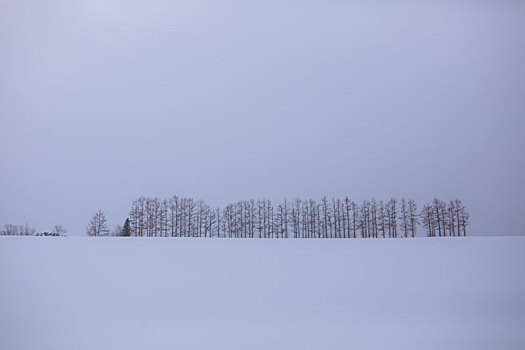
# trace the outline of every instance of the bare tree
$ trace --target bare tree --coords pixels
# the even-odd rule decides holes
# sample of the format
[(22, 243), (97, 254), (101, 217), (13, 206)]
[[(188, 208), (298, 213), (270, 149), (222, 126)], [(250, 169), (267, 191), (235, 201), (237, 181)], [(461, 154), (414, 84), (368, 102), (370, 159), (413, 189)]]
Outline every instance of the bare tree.
[(466, 236), (466, 228), (470, 223), (470, 216), (465, 207), (460, 200), (455, 200), (455, 203), (458, 229), (457, 231), (459, 237), (463, 232), (463, 236)]
[(345, 219), (346, 225), (345, 223), (346, 229), (345, 238), (351, 238), (351, 213), (350, 215), (351, 209), (351, 202), (349, 198), (345, 196), (344, 203), (344, 210), (345, 216), (344, 221)]
[(293, 238), (300, 238), (300, 225), (301, 201), (299, 198), (296, 198), (292, 206), (291, 213), (290, 212), (291, 217), (291, 221), (293, 236)]
[(370, 212), (370, 202), (366, 200), (365, 201), (364, 200), (360, 209), (360, 216), (359, 225), (361, 232), (361, 238), (369, 238), (369, 234)]
[(378, 224), (379, 230), (382, 234), (382, 238), (385, 238), (385, 234), (387, 222), (385, 206), (382, 200), (379, 202), (378, 213)]
[(445, 229), (446, 225), (444, 221), (445, 211), (446, 206), (445, 203), (440, 200), (436, 198), (435, 198), (432, 203), (432, 207), (434, 218), (433, 220), (436, 226), (437, 226), (438, 234), (440, 237), (445, 235)]
[(169, 217), (169, 203), (167, 200), (163, 200), (160, 204), (158, 214), (158, 231), (160, 236), (163, 237), (167, 237), (169, 234), (169, 226), (170, 222)]
[(408, 211), (409, 225), (412, 238), (413, 237), (415, 237), (416, 232), (419, 221), (417, 213), (417, 207), (415, 201), (411, 199), (409, 199), (408, 204)]
[(220, 208), (216, 208), (216, 216), (215, 214), (216, 220), (216, 234), (219, 239), (221, 236), (221, 228), (222, 218), (220, 212)]
[(387, 202), (386, 207), (386, 213), (388, 230), (389, 234), (389, 238), (397, 238), (397, 200), (394, 198), (392, 198)]
[(378, 204), (375, 198), (372, 198), (372, 199), (370, 203), (370, 228), (372, 237), (377, 238), (378, 238)]
[(53, 231), (56, 235), (61, 236), (65, 235), (67, 232), (67, 230), (61, 225), (55, 225)]
[(106, 217), (104, 213), (100, 208), (94, 215), (92, 219), (90, 221), (87, 227), (86, 233), (90, 236), (103, 236), (108, 235), (109, 231)]
[(401, 222), (401, 227), (402, 233), (405, 238), (407, 238), (409, 233), (409, 209), (406, 201), (403, 197), (401, 200), (401, 206), (400, 210), (401, 218), (400, 216)]
[(433, 211), (432, 206), (431, 206), (427, 204), (423, 206), (420, 216), (421, 216), (422, 223), (426, 229), (427, 231), (427, 236), (430, 237), (434, 237), (435, 235), (435, 225)]
[(352, 201), (351, 203), (352, 215), (352, 230), (353, 238), (356, 238), (356, 231), (359, 224), (360, 218), (359, 213), (359, 209), (356, 203)]
[[(330, 219), (330, 210), (326, 197), (322, 197), (320, 206), (322, 213), (321, 221), (322, 235), (323, 238), (328, 238), (328, 227), (331, 226)], [(321, 234), (321, 231), (317, 233)]]

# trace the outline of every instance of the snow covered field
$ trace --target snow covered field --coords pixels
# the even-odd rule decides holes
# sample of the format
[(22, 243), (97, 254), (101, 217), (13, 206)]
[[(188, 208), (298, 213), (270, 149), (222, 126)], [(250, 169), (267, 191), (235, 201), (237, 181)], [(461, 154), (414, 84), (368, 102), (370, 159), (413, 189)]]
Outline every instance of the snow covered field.
[(473, 237), (448, 239), (346, 240), (273, 240), (90, 238), (0, 237), (0, 349), (307, 349), (525, 349), (525, 237)]

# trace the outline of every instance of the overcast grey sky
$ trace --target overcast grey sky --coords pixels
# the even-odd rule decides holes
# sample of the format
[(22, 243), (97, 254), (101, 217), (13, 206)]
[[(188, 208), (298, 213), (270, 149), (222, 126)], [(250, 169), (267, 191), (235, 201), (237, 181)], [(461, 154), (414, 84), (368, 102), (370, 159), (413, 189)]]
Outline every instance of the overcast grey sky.
[(30, 223), (39, 230), (50, 230), (54, 224), (63, 224), (73, 234), (85, 234), (86, 225), (96, 209), (103, 208), (112, 227), (125, 221), (132, 200), (141, 195), (168, 197), (174, 194), (202, 199), (215, 206), (241, 199), (258, 198), (281, 199), (347, 195), (356, 200), (409, 196), (421, 204), (436, 197), (446, 200), (460, 198), (469, 207), (472, 219), (471, 234), (525, 234), (525, 1), (362, 1), (132, 1), (127, 0), (41, 1), (8, 0), (0, 2), (0, 223)]

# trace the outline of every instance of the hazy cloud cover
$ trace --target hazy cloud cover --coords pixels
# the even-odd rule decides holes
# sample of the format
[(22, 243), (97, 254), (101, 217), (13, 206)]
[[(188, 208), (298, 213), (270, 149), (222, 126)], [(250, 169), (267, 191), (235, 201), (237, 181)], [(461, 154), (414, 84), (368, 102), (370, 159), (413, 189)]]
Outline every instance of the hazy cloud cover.
[(472, 221), (471, 234), (525, 234), (525, 155), (525, 3), (521, 1), (369, 1), (360, 3), (341, 1), (14, 1), (0, 3), (0, 223), (31, 224), (39, 230), (50, 230), (55, 223), (65, 225), (72, 234), (85, 234), (85, 226), (97, 208), (105, 210), (111, 226), (124, 223), (132, 200), (141, 195), (168, 197), (174, 194), (202, 199), (215, 206), (248, 198), (291, 199), (296, 197), (349, 196), (355, 200), (413, 197), (420, 205), (436, 197), (446, 200), (461, 198), (470, 210)]

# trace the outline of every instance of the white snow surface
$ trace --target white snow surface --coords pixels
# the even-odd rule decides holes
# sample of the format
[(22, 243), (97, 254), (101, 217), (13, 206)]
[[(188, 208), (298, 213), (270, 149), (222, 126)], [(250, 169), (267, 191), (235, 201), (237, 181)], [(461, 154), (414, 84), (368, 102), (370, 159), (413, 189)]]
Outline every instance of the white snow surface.
[(525, 349), (525, 237), (422, 238), (387, 240), (290, 240), (89, 238), (20, 237), (0, 237), (0, 349), (228, 349), (501, 349)]

